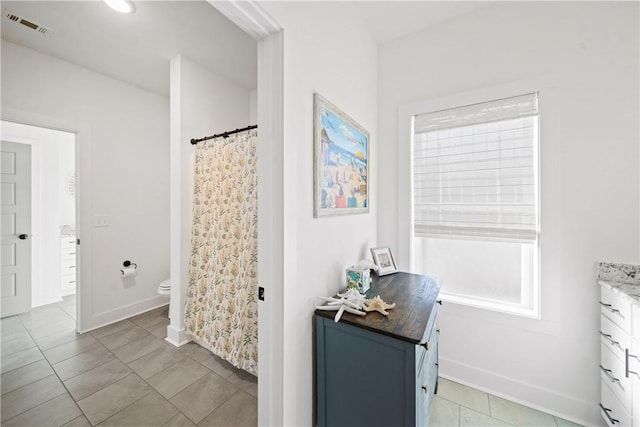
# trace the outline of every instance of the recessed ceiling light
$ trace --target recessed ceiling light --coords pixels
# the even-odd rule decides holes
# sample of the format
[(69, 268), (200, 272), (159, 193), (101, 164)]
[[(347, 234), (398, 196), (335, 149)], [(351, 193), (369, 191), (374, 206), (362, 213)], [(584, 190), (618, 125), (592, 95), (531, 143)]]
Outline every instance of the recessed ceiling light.
[(123, 13), (129, 14), (134, 13), (136, 9), (134, 5), (131, 1), (127, 0), (103, 0), (107, 5), (118, 12)]

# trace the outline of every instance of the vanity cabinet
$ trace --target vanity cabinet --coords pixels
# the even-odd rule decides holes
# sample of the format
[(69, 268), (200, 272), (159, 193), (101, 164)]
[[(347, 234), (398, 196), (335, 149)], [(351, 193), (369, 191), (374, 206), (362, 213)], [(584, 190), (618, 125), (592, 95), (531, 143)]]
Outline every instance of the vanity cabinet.
[(75, 236), (63, 236), (60, 238), (61, 258), (61, 292), (62, 296), (72, 295), (76, 293), (76, 253), (77, 249)]
[(634, 426), (640, 426), (640, 304), (636, 304), (632, 306), (632, 333), (631, 346), (627, 356), (628, 372), (632, 385), (632, 409)]
[(600, 320), (601, 353), (600, 362), (601, 391), (600, 410), (603, 418), (609, 426), (640, 426), (640, 358), (640, 348), (638, 344), (640, 332), (640, 310), (638, 304), (632, 303), (631, 299), (610, 285), (601, 283), (600, 305), (601, 309)]
[(316, 408), (318, 426), (428, 426), (431, 403), (437, 388), (438, 368), (438, 332), (435, 327), (438, 309), (436, 300), (440, 287), (439, 282), (425, 276), (399, 272), (387, 276), (379, 277), (374, 276), (370, 290), (365, 294), (368, 299), (378, 295), (387, 303), (396, 303), (396, 307), (389, 310), (388, 317), (373, 311), (362, 317), (344, 312), (338, 324), (334, 320), (335, 312), (315, 310), (315, 344)]

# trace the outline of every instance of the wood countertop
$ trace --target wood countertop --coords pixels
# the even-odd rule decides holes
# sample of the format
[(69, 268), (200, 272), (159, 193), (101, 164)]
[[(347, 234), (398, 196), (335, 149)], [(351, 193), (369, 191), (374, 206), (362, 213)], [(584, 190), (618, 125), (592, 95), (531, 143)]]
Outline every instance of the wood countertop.
[[(374, 311), (370, 312), (365, 316), (359, 316), (345, 312), (339, 321), (415, 344), (420, 344), (434, 309), (440, 288), (440, 281), (423, 275), (399, 272), (380, 277), (373, 273), (371, 287), (366, 294), (366, 298), (373, 298), (378, 295), (388, 304), (396, 303), (396, 308), (387, 310), (390, 315), (386, 316)], [(316, 310), (315, 314), (322, 317), (333, 319), (336, 313), (335, 311)]]

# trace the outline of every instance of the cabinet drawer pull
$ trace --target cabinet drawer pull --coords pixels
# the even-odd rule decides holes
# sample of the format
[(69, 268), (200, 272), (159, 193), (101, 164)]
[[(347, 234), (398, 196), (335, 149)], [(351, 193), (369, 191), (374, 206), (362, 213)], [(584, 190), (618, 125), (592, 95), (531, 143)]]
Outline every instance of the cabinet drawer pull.
[(618, 347), (620, 343), (619, 342), (612, 339), (612, 335), (603, 333), (602, 331), (599, 331), (600, 335), (607, 339), (612, 345), (617, 345)]
[(621, 311), (619, 310), (614, 308), (613, 309), (611, 304), (607, 304), (600, 301), (600, 305), (609, 310), (610, 312), (615, 313), (617, 312), (618, 313)]
[(420, 344), (420, 346), (423, 346), (428, 352), (430, 348), (430, 344), (429, 342), (427, 342), (425, 343)]
[(620, 380), (616, 378), (612, 375), (612, 371), (609, 369), (604, 368), (602, 365), (599, 365), (601, 370), (602, 370), (611, 382), (616, 383), (616, 382), (620, 382)]
[(611, 423), (611, 424), (615, 424), (619, 423), (619, 420), (615, 419), (612, 418), (609, 414), (612, 410), (603, 406), (601, 402), (599, 405), (603, 412)]
[(629, 369), (630, 365), (630, 358), (634, 358), (640, 362), (640, 357), (630, 353), (628, 349), (625, 349), (626, 358), (625, 363), (626, 368), (626, 372), (625, 374), (628, 379), (630, 374), (636, 375), (639, 379), (640, 377), (640, 373), (636, 372), (637, 371), (632, 371)]

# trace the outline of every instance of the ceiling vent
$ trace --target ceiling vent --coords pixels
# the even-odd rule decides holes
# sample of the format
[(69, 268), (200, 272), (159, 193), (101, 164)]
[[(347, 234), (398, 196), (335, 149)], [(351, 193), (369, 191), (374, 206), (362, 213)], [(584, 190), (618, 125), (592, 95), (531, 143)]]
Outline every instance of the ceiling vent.
[(46, 35), (50, 35), (55, 31), (47, 27), (34, 22), (34, 21), (27, 19), (16, 14), (9, 10), (4, 10), (3, 14), (5, 18), (11, 21), (22, 25), (41, 34)]

